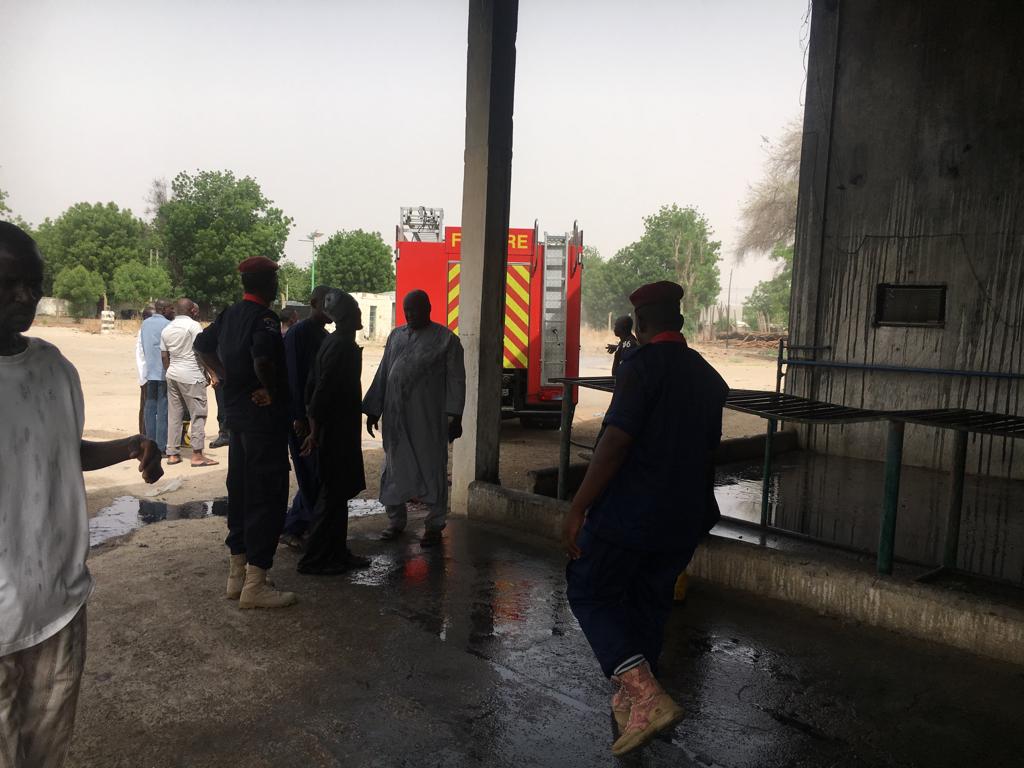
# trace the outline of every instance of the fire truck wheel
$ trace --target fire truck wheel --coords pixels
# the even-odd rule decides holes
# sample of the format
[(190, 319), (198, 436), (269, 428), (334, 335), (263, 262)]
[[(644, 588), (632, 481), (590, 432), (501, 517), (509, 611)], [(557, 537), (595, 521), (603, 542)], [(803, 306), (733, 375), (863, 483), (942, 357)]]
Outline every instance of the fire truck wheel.
[(522, 416), (520, 419), (522, 426), (527, 429), (544, 430), (559, 430), (561, 425), (561, 414), (556, 414), (551, 416)]

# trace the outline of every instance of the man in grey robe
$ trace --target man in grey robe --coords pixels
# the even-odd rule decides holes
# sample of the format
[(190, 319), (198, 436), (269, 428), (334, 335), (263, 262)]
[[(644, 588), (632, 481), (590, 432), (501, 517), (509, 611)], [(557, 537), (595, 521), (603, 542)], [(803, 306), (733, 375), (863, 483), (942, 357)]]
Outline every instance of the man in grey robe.
[(395, 329), (389, 336), (381, 363), (363, 401), (363, 411), (367, 416), (367, 431), (373, 437), (375, 427), (381, 423), (385, 460), (380, 486), (380, 501), (385, 505), (389, 522), (381, 537), (391, 541), (401, 535), (407, 523), (406, 502), (415, 499), (429, 507), (420, 544), (425, 547), (440, 543), (447, 513), (448, 495), (447, 465), (448, 445), (462, 435), (462, 416), (465, 399), (465, 375), (463, 351), (459, 338), (447, 328), (430, 320), (431, 307), (426, 293), (419, 290), (409, 293), (402, 304), (408, 324)]

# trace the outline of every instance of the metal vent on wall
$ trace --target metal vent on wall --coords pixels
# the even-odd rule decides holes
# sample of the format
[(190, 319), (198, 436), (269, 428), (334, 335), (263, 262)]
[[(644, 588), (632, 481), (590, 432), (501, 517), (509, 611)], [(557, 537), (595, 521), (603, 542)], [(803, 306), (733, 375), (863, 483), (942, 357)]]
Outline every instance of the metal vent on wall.
[(874, 325), (882, 326), (943, 327), (945, 323), (946, 285), (883, 284), (877, 285)]

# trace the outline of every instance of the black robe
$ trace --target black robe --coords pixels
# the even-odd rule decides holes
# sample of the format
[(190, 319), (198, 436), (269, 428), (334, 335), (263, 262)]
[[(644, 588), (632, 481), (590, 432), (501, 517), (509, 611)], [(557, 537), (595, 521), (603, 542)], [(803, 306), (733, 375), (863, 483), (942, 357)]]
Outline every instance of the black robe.
[(348, 509), (347, 502), (366, 488), (362, 451), (361, 376), (362, 350), (355, 342), (354, 333), (334, 332), (320, 346), (307, 382), (306, 399), (308, 416), (315, 421), (318, 432), (318, 463), (321, 485), (315, 508), (314, 520), (304, 556), (298, 565), (301, 572), (314, 572), (327, 568), (344, 567), (350, 555), (347, 546)]

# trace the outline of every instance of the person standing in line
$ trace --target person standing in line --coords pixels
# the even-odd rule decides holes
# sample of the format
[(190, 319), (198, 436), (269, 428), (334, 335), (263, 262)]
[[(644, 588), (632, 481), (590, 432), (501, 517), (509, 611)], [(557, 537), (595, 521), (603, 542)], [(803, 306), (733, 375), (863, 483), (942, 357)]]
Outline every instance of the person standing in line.
[[(139, 434), (145, 434), (145, 418), (146, 386), (147, 381), (146, 374), (146, 361), (141, 339), (141, 328), (137, 334), (135, 354), (137, 372), (140, 390), (138, 424)], [(149, 306), (142, 309), (141, 318), (143, 322), (154, 314), (153, 308)]]
[(319, 484), (316, 452), (303, 453), (303, 443), (310, 431), (305, 407), (306, 385), (320, 346), (329, 335), (325, 327), (330, 320), (323, 310), (323, 300), (330, 289), (326, 286), (316, 286), (309, 299), (311, 310), (310, 316), (292, 326), (284, 336), (284, 344), (289, 386), (289, 405), (292, 427), (288, 437), (290, 451), (298, 488), (285, 519), (281, 542), (293, 549), (302, 549), (304, 537), (314, 517), (314, 510), (319, 492)]
[(141, 435), (99, 443), (82, 439), (85, 416), (81, 382), (75, 368), (51, 343), (22, 335), (31, 327), (43, 289), (43, 262), (33, 238), (12, 223), (0, 221), (0, 393), (0, 422), (11, 442), (0, 458), (0, 649), (0, 766), (7, 768), (60, 768), (65, 762), (72, 736), (86, 652), (86, 604), (94, 585), (85, 560), (89, 549), (89, 528), (82, 472), (99, 469), (136, 458), (144, 481), (153, 484), (163, 475), (157, 445)]
[(201, 365), (194, 347), (195, 340), (203, 330), (199, 323), (192, 317), (194, 304), (190, 299), (182, 298), (175, 303), (175, 318), (162, 330), (160, 343), (162, 362), (165, 371), (168, 403), (168, 428), (167, 465), (175, 465), (183, 462), (180, 455), (183, 419), (189, 418), (192, 455), (190, 462), (191, 467), (213, 466), (220, 463), (204, 456), (205, 436), (205, 424), (207, 413), (207, 386), (216, 380), (216, 374), (206, 372)]
[(622, 359), (623, 354), (637, 347), (639, 342), (633, 334), (633, 319), (628, 314), (615, 320), (614, 333), (619, 340), (618, 344), (609, 344), (606, 348), (609, 354), (614, 354), (611, 372), (614, 377)]
[(302, 450), (304, 457), (316, 453), (318, 465), (322, 470), (314, 520), (303, 557), (298, 564), (299, 573), (318, 575), (334, 575), (369, 566), (371, 560), (352, 553), (347, 544), (348, 526), (348, 501), (366, 488), (361, 441), (362, 415), (361, 410), (362, 392), (361, 388), (362, 350), (356, 343), (355, 333), (362, 328), (360, 307), (351, 295), (332, 288), (323, 300), (323, 310), (336, 327), (320, 347), (307, 383), (308, 432)]
[(203, 364), (223, 379), (226, 417), (231, 434), (227, 479), (228, 507), (226, 545), (230, 552), (226, 597), (239, 600), (239, 608), (282, 608), (297, 602), (295, 593), (276, 590), (267, 580), (283, 526), (289, 487), (287, 386), (283, 344), (278, 317), (270, 308), (278, 289), (277, 263), (264, 257), (252, 257), (238, 265), (244, 292), (242, 300), (224, 310), (197, 338), (194, 345)]
[(143, 321), (140, 330), (140, 339), (145, 360), (146, 390), (145, 415), (146, 436), (158, 445), (162, 454), (166, 457), (167, 445), (167, 402), (166, 381), (160, 347), (160, 339), (163, 330), (174, 317), (173, 304), (161, 298), (155, 302), (155, 314)]
[(376, 426), (381, 422), (385, 461), (380, 487), (380, 500), (386, 507), (389, 523), (381, 535), (382, 540), (394, 540), (402, 534), (407, 522), (406, 502), (416, 498), (430, 507), (420, 542), (424, 548), (440, 544), (446, 522), (448, 495), (447, 465), (448, 444), (462, 436), (462, 416), (465, 400), (465, 375), (463, 349), (458, 337), (447, 328), (430, 320), (431, 307), (428, 296), (423, 290), (414, 290), (402, 301), (407, 324), (392, 331), (388, 338), (382, 360), (363, 402), (363, 411), (367, 416), (367, 430), (372, 438)]
[(729, 389), (722, 378), (699, 354), (688, 347), (682, 333), (682, 286), (665, 281), (641, 286), (629, 298), (635, 309), (640, 347), (625, 355), (617, 372), (615, 390), (594, 455), (563, 523), (563, 544), (570, 559), (566, 572), (568, 601), (604, 672), (616, 688), (610, 704), (621, 734), (611, 748), (617, 757), (636, 749), (682, 718), (682, 710), (655, 678), (676, 581), (719, 515), (713, 492), (713, 452), (721, 439), (722, 411)]

